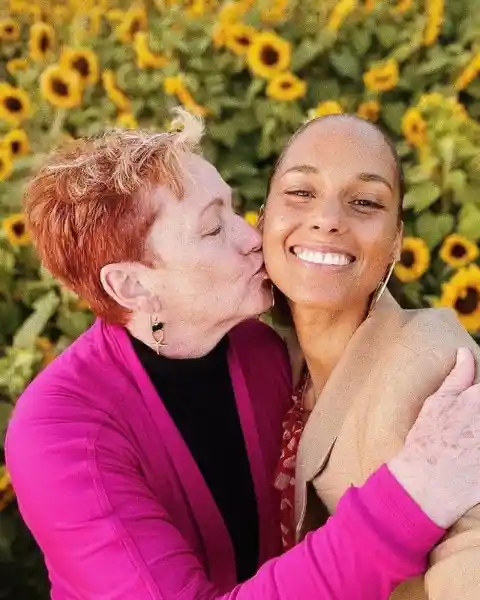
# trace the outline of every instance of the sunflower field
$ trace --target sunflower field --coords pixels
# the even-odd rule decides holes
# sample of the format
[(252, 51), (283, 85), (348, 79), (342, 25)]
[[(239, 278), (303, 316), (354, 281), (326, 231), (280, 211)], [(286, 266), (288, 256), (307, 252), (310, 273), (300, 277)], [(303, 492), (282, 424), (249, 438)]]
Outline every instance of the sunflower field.
[[(0, 11), (0, 427), (3, 433), (14, 402), (31, 378), (89, 326), (93, 318), (86, 303), (60, 286), (37, 262), (22, 215), (21, 200), (24, 181), (51, 149), (75, 137), (100, 135), (107, 127), (168, 129), (171, 108), (180, 105), (207, 120), (204, 152), (236, 191), (238, 208), (252, 223), (263, 200), (269, 171), (286, 140), (305, 120), (318, 115), (353, 112), (381, 126), (395, 140), (406, 171), (405, 244), (390, 287), (404, 307), (453, 306), (463, 325), (480, 340), (480, 124), (480, 18), (477, 0), (148, 0), (2, 0)], [(42, 561), (19, 517), (7, 473), (0, 469), (0, 598), (48, 598), (48, 587)]]

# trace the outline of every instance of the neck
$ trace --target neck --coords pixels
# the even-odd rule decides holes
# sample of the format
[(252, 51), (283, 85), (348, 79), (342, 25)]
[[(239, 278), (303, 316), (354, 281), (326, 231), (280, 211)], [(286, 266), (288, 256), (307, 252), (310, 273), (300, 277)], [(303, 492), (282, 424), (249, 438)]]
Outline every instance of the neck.
[[(159, 349), (160, 354), (169, 358), (185, 359), (190, 358), (198, 358), (206, 355), (214, 349), (220, 341), (232, 328), (235, 324), (219, 324), (213, 327), (208, 328), (204, 328), (183, 322), (183, 323), (177, 326), (169, 324), (165, 324), (163, 345)], [(155, 345), (152, 336), (150, 325), (146, 320), (144, 315), (138, 315), (133, 317), (126, 327), (130, 334), (145, 344), (155, 349)]]
[(291, 309), (299, 344), (306, 361), (312, 381), (316, 398), (320, 394), (324, 386), (343, 354), (351, 338), (364, 319), (366, 312), (366, 307), (356, 308), (349, 310), (334, 311), (326, 309), (314, 309), (294, 304)]

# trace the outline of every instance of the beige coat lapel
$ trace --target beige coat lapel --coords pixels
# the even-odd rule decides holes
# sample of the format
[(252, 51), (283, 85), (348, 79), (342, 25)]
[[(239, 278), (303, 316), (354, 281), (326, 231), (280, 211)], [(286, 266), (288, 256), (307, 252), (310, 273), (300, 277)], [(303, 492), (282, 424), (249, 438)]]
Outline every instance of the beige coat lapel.
[(371, 369), (381, 360), (384, 353), (400, 329), (405, 318), (401, 309), (389, 292), (385, 292), (370, 315), (357, 330), (348, 345), (340, 361), (331, 375), (318, 399), (306, 425), (298, 448), (296, 478), (296, 512), (297, 522), (301, 520), (304, 511), (306, 486), (324, 467), (350, 407), (352, 398), (363, 385)]

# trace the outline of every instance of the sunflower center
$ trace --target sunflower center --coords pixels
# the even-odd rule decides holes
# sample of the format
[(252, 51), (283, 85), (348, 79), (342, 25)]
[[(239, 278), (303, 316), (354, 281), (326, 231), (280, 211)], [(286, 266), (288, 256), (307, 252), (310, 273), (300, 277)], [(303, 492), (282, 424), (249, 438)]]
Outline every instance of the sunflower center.
[(45, 53), (49, 50), (50, 46), (50, 40), (49, 36), (45, 33), (42, 33), (39, 40), (39, 47), (42, 53)]
[(474, 313), (478, 306), (479, 300), (480, 300), (478, 291), (476, 288), (468, 287), (464, 296), (457, 299), (455, 303), (455, 309), (461, 314), (468, 315)]
[(53, 91), (56, 95), (64, 97), (69, 95), (69, 90), (68, 86), (62, 79), (58, 78), (52, 78), (51, 85), (51, 87)]
[(129, 31), (132, 36), (141, 30), (141, 23), (139, 19), (133, 19), (130, 25)]
[(25, 224), (21, 222), (16, 222), (18, 223), (13, 224), (12, 229), (13, 233), (18, 237), (22, 237), (25, 233), (26, 229)]
[(265, 45), (262, 49), (260, 56), (262, 63), (267, 66), (275, 66), (279, 61), (279, 53), (274, 47), (270, 45)]
[(451, 255), (452, 257), (460, 259), (464, 257), (467, 253), (467, 249), (461, 244), (454, 244), (452, 248), (451, 249)]
[(15, 141), (11, 142), (11, 153), (15, 155), (19, 153), (21, 149), (21, 145), (19, 141)]
[(408, 268), (412, 267), (414, 265), (415, 261), (415, 256), (412, 250), (403, 250), (401, 254), (401, 257), (400, 261), (402, 265)]
[(251, 42), (251, 40), (246, 36), (238, 36), (237, 38), (236, 36), (236, 41), (239, 45), (244, 46), (249, 46)]
[(20, 112), (22, 109), (22, 103), (18, 98), (11, 96), (9, 96), (5, 98), (4, 102), (5, 106), (9, 112)]
[(280, 88), (284, 90), (287, 90), (291, 88), (292, 86), (292, 82), (288, 81), (284, 81), (280, 83)]
[(7, 34), (9, 34), (13, 33), (14, 29), (11, 25), (7, 25), (4, 30)]
[(82, 77), (87, 77), (90, 73), (90, 66), (88, 60), (84, 57), (79, 57), (72, 62), (72, 67), (78, 72), (79, 72)]

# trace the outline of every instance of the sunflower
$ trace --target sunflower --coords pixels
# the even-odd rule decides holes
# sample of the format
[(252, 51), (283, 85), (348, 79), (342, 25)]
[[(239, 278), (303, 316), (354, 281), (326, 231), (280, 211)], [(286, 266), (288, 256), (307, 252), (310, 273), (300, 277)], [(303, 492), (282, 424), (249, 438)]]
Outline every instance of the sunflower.
[(13, 164), (11, 155), (10, 150), (6, 147), (0, 147), (0, 181), (4, 181), (8, 179), (12, 172), (13, 168)]
[(426, 110), (439, 108), (451, 110), (453, 116), (463, 120), (468, 119), (468, 114), (462, 103), (455, 97), (447, 97), (437, 92), (433, 92), (431, 93), (423, 94), (420, 98), (417, 106), (421, 109), (426, 109)]
[(430, 264), (430, 252), (428, 247), (423, 239), (415, 237), (405, 237), (402, 246), (401, 256), (395, 267), (395, 276), (402, 282), (407, 283), (417, 280), (422, 277), (427, 270)]
[(0, 511), (2, 511), (15, 499), (15, 495), (9, 474), (8, 473), (4, 464), (0, 469)]
[(218, 22), (212, 29), (212, 41), (215, 48), (221, 48), (225, 46), (226, 40), (226, 32), (228, 28), (228, 25), (224, 25)]
[(413, 0), (397, 0), (397, 4), (395, 7), (396, 12), (402, 14), (408, 11), (413, 5)]
[(28, 137), (26, 133), (23, 129), (14, 129), (9, 132), (5, 135), (1, 141), (2, 146), (7, 148), (12, 158), (17, 158), (26, 155), (30, 150)]
[(134, 47), (136, 54), (136, 64), (139, 69), (162, 68), (168, 64), (168, 59), (163, 55), (152, 52), (149, 47), (148, 40), (148, 34), (144, 32), (138, 32), (134, 38)]
[(51, 341), (48, 337), (42, 337), (37, 338), (36, 342), (36, 346), (42, 355), (42, 362), (40, 366), (45, 367), (54, 360), (55, 356), (54, 346)]
[(0, 20), (0, 39), (6, 41), (15, 41), (20, 38), (21, 30), (19, 25), (14, 19), (10, 18), (5, 18)]
[(10, 244), (15, 247), (29, 245), (30, 243), (30, 236), (26, 226), (25, 217), (22, 213), (16, 213), (4, 218), (2, 222), (2, 228)]
[(256, 35), (248, 49), (247, 56), (247, 63), (252, 73), (257, 76), (269, 79), (288, 69), (290, 65), (292, 50), (290, 43), (272, 32), (261, 32)]
[(452, 267), (457, 268), (464, 267), (475, 260), (479, 255), (479, 250), (477, 245), (463, 236), (458, 234), (451, 234), (445, 238), (439, 252), (440, 257), (444, 262)]
[(426, 14), (427, 20), (424, 32), (424, 44), (427, 46), (431, 46), (436, 42), (442, 27), (444, 14), (444, 0), (426, 0)]
[(327, 24), (327, 30), (337, 32), (340, 28), (346, 18), (354, 11), (357, 6), (357, 0), (339, 0), (335, 5), (332, 10), (329, 17)]
[(19, 71), (24, 70), (28, 68), (29, 63), (27, 58), (15, 58), (8, 61), (6, 65), (6, 69), (9, 74), (13, 76)]
[(423, 118), (420, 112), (417, 108), (409, 108), (405, 113), (402, 119), (402, 131), (405, 137), (410, 144), (415, 147), (420, 148), (424, 147), (427, 143), (428, 137), (427, 123)]
[(186, 8), (185, 14), (190, 17), (197, 18), (202, 16), (207, 13), (210, 7), (208, 3), (204, 0), (188, 0), (188, 2), (185, 2), (185, 10)]
[(435, 306), (453, 308), (456, 312), (459, 319), (463, 326), (471, 333), (477, 333), (480, 328), (480, 268), (473, 264), (459, 270), (453, 275), (451, 279), (442, 285), (442, 294)]
[(14, 87), (7, 84), (0, 84), (0, 118), (14, 125), (16, 125), (28, 117), (31, 110), (31, 105), (30, 100), (27, 94), (23, 89)]
[(42, 73), (40, 77), (40, 90), (43, 96), (49, 103), (58, 108), (75, 108), (81, 104), (83, 88), (80, 76), (76, 70), (66, 68), (58, 64), (54, 64), (47, 67)]
[(307, 83), (292, 73), (288, 72), (279, 74), (269, 81), (266, 91), (266, 95), (274, 100), (285, 101), (293, 101), (305, 96), (307, 89)]
[(97, 55), (89, 49), (85, 48), (76, 49), (70, 48), (66, 48), (62, 50), (60, 62), (61, 67), (78, 72), (82, 83), (87, 85), (96, 83), (99, 75), (99, 63)]
[(468, 87), (477, 77), (480, 72), (480, 52), (470, 61), (456, 79), (454, 83), (455, 90), (461, 91)]
[(239, 0), (239, 1), (228, 2), (224, 3), (220, 9), (218, 17), (219, 22), (224, 25), (227, 24), (233, 24), (241, 20), (245, 15), (248, 11), (251, 3)]
[(329, 115), (338, 114), (342, 114), (343, 112), (342, 106), (336, 101), (323, 101), (318, 104), (316, 108), (310, 110), (308, 114), (308, 118), (312, 119)]
[(172, 76), (164, 78), (163, 85), (164, 90), (167, 95), (175, 95), (181, 103), (187, 110), (196, 115), (202, 117), (208, 115), (208, 110), (204, 107), (197, 103), (185, 85), (181, 76)]
[(138, 123), (132, 113), (120, 113), (116, 120), (116, 125), (122, 128), (129, 129), (134, 129), (138, 128)]
[(121, 112), (130, 112), (131, 106), (130, 101), (126, 95), (117, 85), (115, 76), (112, 70), (105, 70), (102, 74), (102, 83), (108, 98)]
[(363, 80), (366, 87), (370, 90), (380, 92), (391, 90), (397, 85), (399, 78), (398, 64), (393, 58), (373, 67), (363, 75)]
[(370, 100), (372, 101), (367, 101), (360, 104), (357, 109), (357, 113), (360, 117), (370, 121), (374, 122), (378, 121), (380, 114), (381, 109), (380, 104), (377, 100)]
[(117, 36), (120, 41), (125, 44), (129, 44), (133, 42), (135, 36), (138, 32), (146, 30), (147, 26), (147, 17), (145, 12), (143, 9), (134, 7), (128, 10), (123, 20), (119, 24), (117, 28)]
[(44, 60), (53, 49), (55, 42), (55, 33), (52, 27), (46, 23), (42, 22), (38, 22), (30, 27), (29, 42), (29, 54), (32, 60), (39, 62)]
[(184, 86), (183, 81), (181, 77), (177, 75), (178, 76), (170, 76), (165, 78), (163, 84), (164, 91), (168, 95), (176, 95)]
[(235, 54), (239, 56), (246, 55), (257, 32), (253, 27), (243, 23), (236, 23), (236, 24), (225, 26), (225, 46)]
[(258, 222), (259, 215), (258, 211), (250, 210), (245, 212), (243, 216), (245, 220), (249, 224), (254, 227), (256, 226)]
[(285, 19), (287, 15), (289, 0), (271, 0), (269, 6), (261, 12), (261, 18), (263, 22), (273, 24), (277, 23)]
[(110, 21), (115, 22), (120, 22), (124, 20), (126, 16), (126, 11), (119, 9), (110, 9), (105, 13), (105, 17)]

